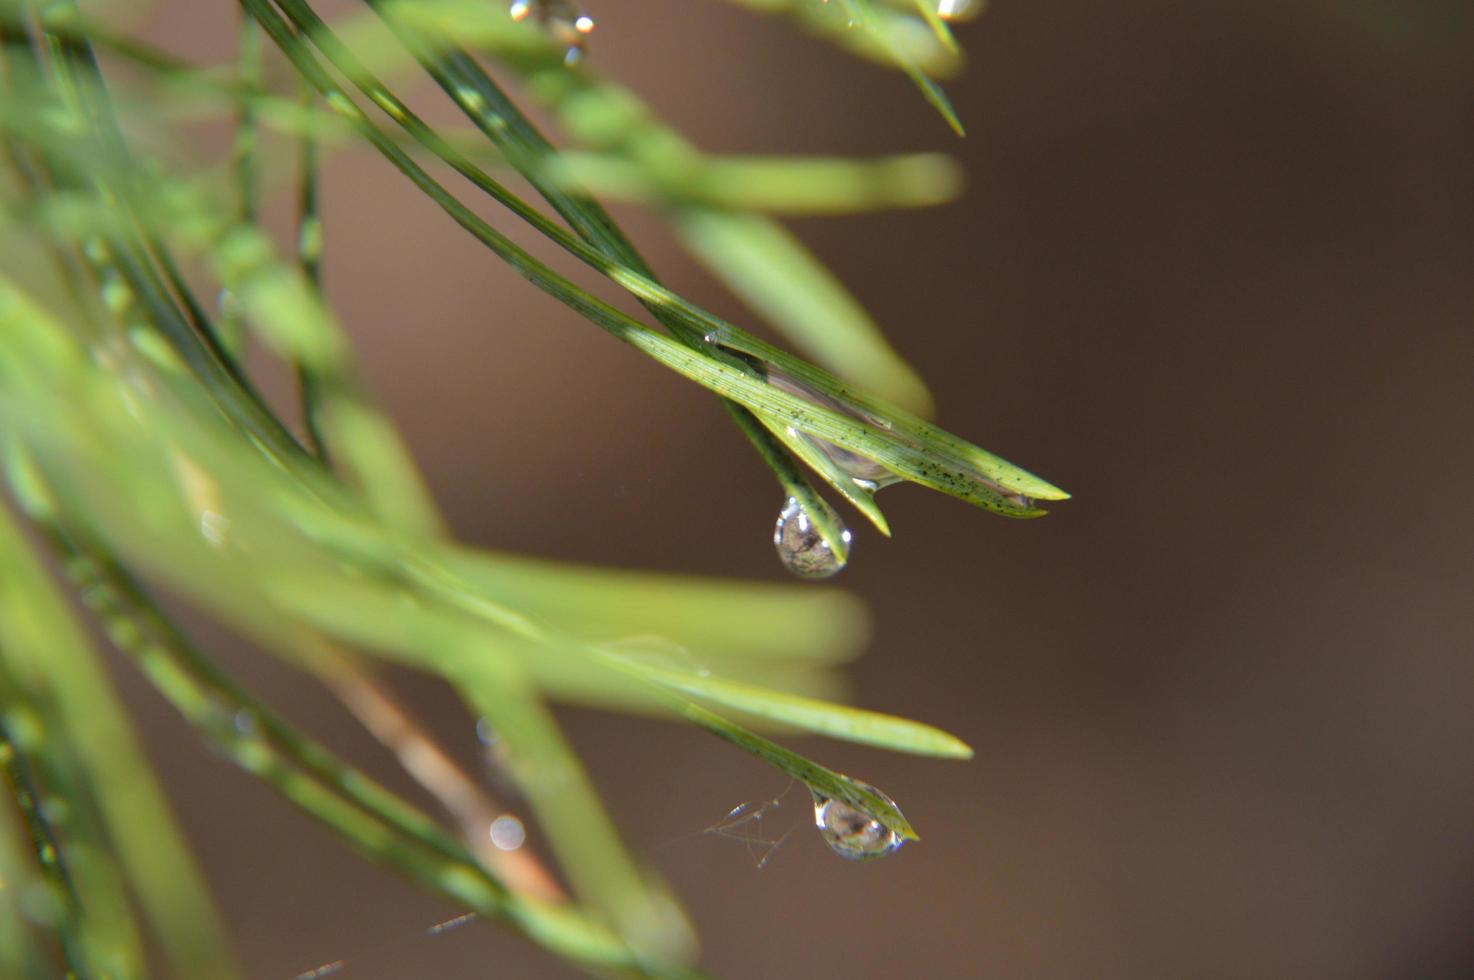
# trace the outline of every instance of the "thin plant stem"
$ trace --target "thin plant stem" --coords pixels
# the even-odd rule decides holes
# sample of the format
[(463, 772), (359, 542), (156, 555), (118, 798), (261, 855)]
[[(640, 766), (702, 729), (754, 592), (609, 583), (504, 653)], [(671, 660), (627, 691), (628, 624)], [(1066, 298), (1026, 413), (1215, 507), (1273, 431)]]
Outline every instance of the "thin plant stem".
[(488, 829), (505, 812), (473, 778), (471, 778), (369, 672), (355, 668), (338, 673), (327, 672), (327, 682), (338, 698), (380, 742), (392, 750), (404, 770), (429, 791), (456, 820), (464, 840), (484, 863), (493, 868), (514, 892), (543, 901), (566, 901), (566, 896), (556, 880), (527, 849), (500, 850), (491, 841)]

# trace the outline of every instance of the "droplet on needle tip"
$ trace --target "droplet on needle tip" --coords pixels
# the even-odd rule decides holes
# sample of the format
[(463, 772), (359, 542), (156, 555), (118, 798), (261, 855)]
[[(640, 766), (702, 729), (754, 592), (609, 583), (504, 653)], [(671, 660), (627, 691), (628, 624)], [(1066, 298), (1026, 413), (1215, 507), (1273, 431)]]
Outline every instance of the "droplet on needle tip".
[[(816, 793), (814, 803), (815, 823), (827, 845), (838, 855), (849, 860), (864, 861), (886, 856), (898, 850), (905, 841), (902, 837), (874, 816), (841, 800), (824, 797)], [(889, 801), (888, 797), (868, 784), (858, 783), (865, 790)]]
[[(814, 525), (808, 513), (796, 498), (789, 497), (780, 512), (774, 532), (774, 543), (780, 559), (789, 571), (802, 578), (827, 578), (837, 573), (846, 564), (847, 556), (836, 554)], [(851, 532), (841, 525), (842, 540), (847, 549), (851, 539)]]

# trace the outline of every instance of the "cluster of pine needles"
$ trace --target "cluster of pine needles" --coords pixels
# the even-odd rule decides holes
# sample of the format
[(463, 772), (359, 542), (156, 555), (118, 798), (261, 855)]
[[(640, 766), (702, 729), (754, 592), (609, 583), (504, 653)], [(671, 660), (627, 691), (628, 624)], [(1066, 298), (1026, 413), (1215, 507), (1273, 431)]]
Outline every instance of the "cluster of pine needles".
[[(875, 490), (908, 480), (1012, 517), (1031, 517), (1062, 491), (926, 421), (929, 394), (849, 294), (778, 218), (941, 203), (959, 186), (952, 162), (927, 153), (879, 159), (725, 157), (703, 154), (599, 70), (592, 18), (563, 0), (500, 6), (488, 0), (364, 0), (327, 23), (308, 0), (241, 0), (236, 59), (194, 64), (144, 41), (137, 4), (0, 0), (0, 203), (0, 455), (11, 506), (0, 512), (0, 976), (235, 977), (227, 931), (75, 604), (211, 746), (364, 853), (469, 911), (499, 921), (564, 960), (597, 972), (689, 976), (695, 940), (675, 898), (623, 843), (547, 707), (554, 700), (667, 716), (698, 726), (776, 767), (895, 844), (917, 836), (887, 795), (780, 746), (759, 732), (803, 731), (921, 755), (968, 757), (969, 748), (941, 730), (818, 698), (862, 639), (863, 612), (848, 595), (821, 587), (712, 582), (558, 564), (454, 543), (399, 435), (359, 377), (347, 333), (323, 300), (319, 178), (326, 157), (349, 147), (377, 152), (481, 248), (600, 329), (713, 393), (840, 568), (850, 537), (817, 486), (827, 486), (887, 534)], [(158, 597), (189, 605), (328, 687), (443, 805), (432, 815), (373, 781), (246, 691), (171, 616)], [(961, 128), (937, 81), (961, 64), (945, 17), (971, 5), (921, 0), (747, 0), (747, 4), (909, 76), (949, 125)], [(386, 661), (444, 679), (495, 734), (495, 753), (558, 875), (524, 850), (492, 847), (487, 829), (506, 812), (403, 711), (375, 668)], [(648, 205), (697, 259), (812, 362), (758, 339), (664, 287), (595, 197)], [(272, 409), (245, 368), (247, 350), (265, 351), (295, 372), (301, 403), (288, 415)], [(285, 170), (296, 207), (296, 241), (281, 243), (262, 226), (261, 200)], [(428, 80), (463, 114), (461, 127), (428, 124), (401, 97)], [(608, 279), (629, 296), (632, 313), (595, 297), (578, 278)], [(197, 123), (228, 120), (232, 144), (212, 157)], [(561, 131), (557, 151), (518, 102), (533, 102)], [(514, 245), (508, 227), (530, 226), (553, 259)]]

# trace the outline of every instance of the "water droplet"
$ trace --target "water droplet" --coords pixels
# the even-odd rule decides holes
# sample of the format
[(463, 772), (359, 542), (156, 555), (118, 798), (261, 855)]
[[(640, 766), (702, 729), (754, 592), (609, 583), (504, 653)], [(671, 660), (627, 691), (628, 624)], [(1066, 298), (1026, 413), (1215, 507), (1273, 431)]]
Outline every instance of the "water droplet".
[(524, 825), (517, 817), (504, 814), (492, 821), (489, 830), (489, 834), (492, 844), (500, 850), (507, 851), (515, 850), (521, 847), (525, 841), (526, 835)]
[(663, 637), (651, 635), (639, 635), (617, 639), (607, 644), (608, 648), (623, 657), (661, 668), (708, 677), (712, 671), (692, 653), (688, 647)]
[(216, 547), (224, 546), (231, 521), (222, 514), (211, 510), (203, 510), (200, 515), (199, 531), (208, 543)]
[[(846, 564), (847, 556), (836, 555), (811, 522), (809, 514), (794, 497), (789, 497), (779, 514), (774, 534), (774, 543), (781, 561), (789, 571), (802, 578), (827, 578), (838, 572)], [(842, 539), (847, 546), (852, 538), (849, 529), (842, 529)]]
[(861, 489), (873, 493), (882, 488), (904, 482), (904, 479), (879, 462), (822, 439), (791, 430), (796, 435), (803, 435)]
[(246, 708), (241, 708), (234, 713), (232, 720), (233, 729), (241, 736), (249, 738), (257, 735), (259, 728), (258, 720), (254, 712)]
[(514, 21), (522, 21), (533, 16), (553, 41), (565, 47), (564, 62), (571, 66), (582, 60), (586, 53), (585, 49), (587, 38), (595, 28), (595, 21), (581, 10), (572, 0), (514, 0), (509, 9), (509, 14)]
[(22, 751), (39, 747), (45, 738), (45, 727), (39, 715), (28, 707), (20, 704), (5, 711), (3, 715), (4, 724), (9, 734), (9, 741), (18, 749)]
[(485, 746), (493, 746), (499, 741), (500, 736), (493, 727), (489, 719), (482, 717), (477, 720), (475, 728), (478, 741)]
[[(789, 427), (789, 434), (805, 438), (826, 456), (861, 488), (869, 492), (904, 481), (886, 466), (870, 458), (815, 436), (801, 433), (795, 427)], [(892, 424), (823, 394), (804, 382), (770, 367), (766, 372), (769, 383), (780, 390), (886, 431), (892, 431)]]
[(72, 810), (71, 805), (65, 798), (58, 796), (49, 796), (41, 801), (40, 810), (45, 820), (56, 827), (65, 824), (70, 820)]
[[(849, 860), (870, 860), (888, 855), (899, 849), (904, 842), (902, 837), (873, 816), (840, 800), (822, 797), (816, 793), (814, 799), (815, 823), (828, 846), (837, 854)], [(890, 802), (890, 798), (872, 786), (856, 781), (856, 785)]]
[(243, 314), (241, 302), (235, 292), (227, 287), (222, 287), (217, 294), (217, 308), (221, 317), (232, 318), (238, 318)]
[(971, 19), (981, 13), (984, 6), (984, 0), (939, 0), (936, 11), (941, 19), (951, 21)]

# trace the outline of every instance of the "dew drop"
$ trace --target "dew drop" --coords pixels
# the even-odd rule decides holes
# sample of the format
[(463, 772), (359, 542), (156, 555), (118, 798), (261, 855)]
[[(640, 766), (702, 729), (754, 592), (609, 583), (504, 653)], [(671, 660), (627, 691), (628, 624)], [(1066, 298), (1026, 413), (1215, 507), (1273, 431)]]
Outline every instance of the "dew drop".
[(505, 814), (497, 817), (490, 825), (489, 836), (492, 843), (497, 849), (504, 851), (516, 850), (522, 846), (526, 839), (526, 832), (523, 824), (517, 817)]
[(55, 826), (65, 825), (70, 819), (72, 811), (71, 805), (65, 798), (58, 796), (49, 796), (41, 801), (40, 808), (41, 814), (47, 822)]
[(489, 747), (496, 745), (500, 741), (500, 736), (488, 718), (482, 717), (476, 721), (475, 730), (477, 739), (483, 745)]
[(200, 513), (199, 528), (201, 536), (212, 546), (221, 547), (226, 543), (227, 536), (231, 523), (230, 519), (216, 511), (206, 509)]
[[(835, 553), (813, 525), (807, 512), (795, 498), (789, 497), (779, 514), (774, 534), (774, 543), (780, 559), (789, 571), (802, 578), (827, 578), (838, 572), (845, 564), (846, 558)], [(842, 539), (847, 546), (852, 538), (848, 529), (842, 529)]]
[(971, 19), (981, 13), (984, 6), (984, 0), (939, 0), (936, 9), (937, 14), (942, 20), (953, 21)]
[[(822, 797), (816, 793), (814, 803), (815, 823), (828, 846), (838, 855), (849, 860), (863, 861), (887, 856), (900, 848), (904, 841), (902, 837), (873, 816), (840, 800)], [(890, 802), (890, 798), (872, 786), (857, 781), (856, 785)]]
[(259, 731), (259, 723), (255, 714), (247, 708), (241, 708), (234, 713), (232, 720), (233, 727), (240, 736), (248, 738), (255, 737)]
[(571, 66), (582, 60), (586, 53), (587, 38), (595, 29), (595, 21), (581, 10), (572, 0), (514, 0), (509, 9), (509, 14), (514, 21), (523, 21), (533, 16), (550, 38), (565, 48), (563, 62)]
[(648, 635), (638, 635), (611, 641), (608, 645), (609, 649), (616, 651), (622, 656), (657, 667), (702, 676), (710, 676), (711, 670), (692, 653), (688, 647), (663, 637)]

